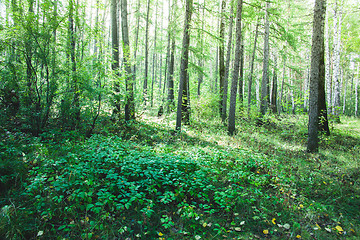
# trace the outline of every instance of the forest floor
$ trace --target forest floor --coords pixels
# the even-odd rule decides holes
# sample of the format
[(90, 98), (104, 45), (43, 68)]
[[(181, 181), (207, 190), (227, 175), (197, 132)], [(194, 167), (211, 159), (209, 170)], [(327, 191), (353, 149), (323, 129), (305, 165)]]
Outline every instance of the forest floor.
[(37, 138), (18, 132), (2, 129), (0, 145), (1, 150), (0, 239), (220, 239), (360, 239), (360, 118), (341, 117), (342, 123), (331, 123), (331, 136), (320, 136), (320, 152), (316, 154), (306, 153), (307, 129), (307, 119), (306, 115), (268, 117), (263, 126), (256, 126), (255, 121), (244, 118), (237, 119), (237, 134), (231, 137), (227, 135), (226, 127), (216, 118), (210, 118), (206, 121), (195, 120), (188, 126), (183, 126), (181, 134), (174, 134), (174, 116), (155, 117), (143, 114), (139, 120), (131, 124), (99, 124), (102, 128), (96, 130), (97, 134), (87, 139), (77, 132), (50, 130)]

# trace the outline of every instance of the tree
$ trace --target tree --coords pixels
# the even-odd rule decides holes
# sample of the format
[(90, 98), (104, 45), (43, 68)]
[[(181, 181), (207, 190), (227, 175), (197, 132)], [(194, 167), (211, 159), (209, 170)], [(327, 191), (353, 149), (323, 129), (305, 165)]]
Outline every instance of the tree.
[(235, 57), (233, 69), (231, 86), (230, 103), (229, 113), (228, 124), (228, 131), (229, 135), (233, 135), (235, 130), (235, 117), (236, 103), (236, 99), (238, 80), (240, 63), (241, 51), (241, 34), (242, 30), (241, 26), (242, 14), (242, 6), (243, 2), (242, 0), (238, 0), (237, 3), (236, 24), (236, 38)]
[[(112, 50), (112, 69), (115, 74), (116, 77), (119, 77), (119, 68), (120, 64), (119, 59), (119, 50), (118, 21), (118, 1), (116, 0), (111, 0), (111, 28)], [(121, 109), (120, 102), (120, 86), (117, 79), (115, 80), (114, 89), (115, 96), (114, 109), (114, 114), (119, 114)]]
[(273, 114), (277, 114), (277, 57), (278, 56), (274, 55), (274, 61), (273, 78), (272, 84), (271, 101), (271, 106), (270, 104), (271, 111)]
[(309, 103), (309, 116), (308, 131), (308, 135), (307, 152), (318, 152), (318, 139), (319, 109), (319, 103), (318, 105), (320, 87), (325, 87), (320, 85), (321, 79), (325, 79), (324, 47), (324, 31), (326, 8), (326, 0), (315, 0), (314, 14), (313, 27), (312, 39), (311, 62), (310, 90)]
[(261, 117), (265, 115), (268, 105), (269, 98), (268, 85), (268, 74), (269, 54), (269, 31), (270, 27), (269, 18), (269, 13), (270, 3), (268, 2), (266, 3), (265, 18), (265, 26), (264, 45), (264, 49), (263, 66), (261, 86), (261, 100), (260, 111)]
[(145, 105), (146, 107), (147, 101), (147, 97), (148, 79), (148, 54), (149, 46), (148, 48), (149, 28), (149, 20), (150, 8), (150, 4), (151, 0), (148, 0), (147, 5), (146, 21), (145, 38), (145, 71), (144, 75), (143, 92), (143, 96)]
[(179, 87), (178, 96), (177, 110), (176, 127), (176, 131), (181, 131), (181, 123), (183, 120), (185, 124), (189, 123), (189, 117), (188, 94), (188, 60), (189, 56), (190, 34), (190, 27), (192, 11), (192, 7), (193, 1), (191, 0), (186, 0), (185, 20), (184, 27), (183, 37), (182, 50), (181, 58), (180, 75)]
[(248, 116), (250, 116), (251, 102), (251, 96), (252, 84), (253, 74), (254, 64), (256, 49), (257, 42), (258, 36), (258, 28), (259, 24), (257, 22), (255, 32), (255, 36), (253, 50), (251, 60), (249, 64), (250, 66), (249, 78), (248, 89)]
[(234, 5), (232, 1), (231, 0), (230, 5), (231, 5), (229, 23), (229, 30), (228, 37), (227, 50), (225, 68), (224, 87), (223, 97), (222, 102), (222, 109), (223, 123), (225, 119), (227, 113), (227, 109), (228, 89), (228, 80), (229, 74), (230, 60), (232, 47), (233, 29), (233, 24), (234, 12), (233, 7)]
[(333, 94), (333, 114), (337, 122), (340, 122), (340, 68), (340, 52), (341, 34), (342, 14), (340, 6), (338, 4), (337, 0), (335, 1), (334, 20), (334, 40), (333, 45), (334, 43), (333, 59), (334, 57), (333, 78), (334, 85)]
[(218, 50), (219, 54), (218, 53), (219, 61), (219, 108), (221, 117), (223, 122), (225, 121), (226, 115), (223, 115), (223, 109), (222, 111), (223, 105), (224, 90), (225, 80), (225, 71), (224, 52), (224, 48), (225, 28), (225, 10), (226, 4), (225, 0), (222, 0), (221, 8), (220, 23), (219, 32), (220, 38)]
[(125, 83), (126, 87), (125, 110), (125, 120), (127, 121), (133, 119), (135, 119), (135, 110), (134, 97), (133, 84), (135, 79), (133, 74), (132, 73), (131, 69), (129, 36), (127, 16), (128, 15), (127, 10), (127, 0), (121, 0), (121, 12), (122, 36), (123, 58), (123, 65), (125, 69)]

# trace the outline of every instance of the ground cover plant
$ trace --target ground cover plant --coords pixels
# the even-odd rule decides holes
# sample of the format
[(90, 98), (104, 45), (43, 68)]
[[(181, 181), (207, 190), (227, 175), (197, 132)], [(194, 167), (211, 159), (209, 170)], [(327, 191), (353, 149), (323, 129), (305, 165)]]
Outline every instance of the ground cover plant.
[(125, 130), (113, 125), (86, 139), (75, 132), (47, 132), (36, 138), (15, 132), (3, 131), (1, 144), (2, 160), (13, 160), (9, 162), (2, 161), (0, 235), (4, 239), (233, 239), (357, 239), (360, 224), (359, 159), (359, 119), (350, 118), (339, 124), (333, 124), (333, 135), (321, 137), (321, 146), (324, 150), (317, 154), (309, 154), (304, 151), (306, 140), (306, 116), (297, 116), (293, 118), (268, 118), (263, 126), (257, 127), (254, 120), (238, 119), (243, 127), (232, 137), (226, 136), (226, 128), (216, 118), (211, 122), (194, 121), (190, 126), (186, 126), (181, 134), (173, 135), (171, 118), (144, 117), (140, 122), (127, 125)]

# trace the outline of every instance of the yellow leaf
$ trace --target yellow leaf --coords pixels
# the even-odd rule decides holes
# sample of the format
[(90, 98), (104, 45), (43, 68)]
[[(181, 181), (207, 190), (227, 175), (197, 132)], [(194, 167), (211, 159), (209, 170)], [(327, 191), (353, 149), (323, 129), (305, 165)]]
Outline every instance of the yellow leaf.
[(159, 232), (158, 234), (159, 236), (163, 236), (163, 233)]
[(296, 238), (300, 239), (302, 237), (299, 235), (297, 235)]
[(302, 208), (304, 207), (303, 204), (300, 204), (299, 207)]
[(207, 223), (205, 221), (203, 224), (203, 227), (206, 227), (207, 225)]
[(275, 226), (276, 222), (275, 224), (276, 219), (274, 218), (273, 217), (272, 222)]
[(269, 232), (268, 230), (263, 230), (263, 232), (266, 236)]
[(337, 231), (342, 232), (344, 231), (341, 226), (337, 226), (335, 227)]

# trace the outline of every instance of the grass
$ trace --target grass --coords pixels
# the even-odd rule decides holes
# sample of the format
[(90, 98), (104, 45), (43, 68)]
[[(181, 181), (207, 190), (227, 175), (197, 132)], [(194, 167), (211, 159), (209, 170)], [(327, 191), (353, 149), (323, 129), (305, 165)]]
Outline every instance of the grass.
[(340, 124), (331, 123), (332, 136), (321, 136), (320, 151), (317, 155), (305, 153), (307, 133), (307, 117), (302, 115), (277, 117), (269, 117), (261, 127), (257, 127), (254, 120), (243, 118), (237, 120), (238, 131), (234, 137), (227, 136), (226, 127), (215, 117), (205, 122), (195, 119), (190, 126), (184, 126), (181, 134), (175, 135), (173, 117), (167, 116), (160, 118), (144, 115), (139, 121), (122, 127), (114, 125), (101, 129), (91, 138), (85, 139), (75, 132), (48, 132), (38, 139), (16, 133), (3, 132), (1, 145), (3, 152), (2, 159), (14, 158), (14, 163), (2, 181), (0, 228), (0, 238), (13, 239), (238, 239), (358, 239), (360, 228), (360, 187), (359, 174), (360, 144), (360, 119), (343, 117)]

